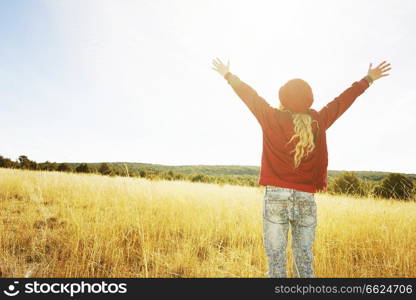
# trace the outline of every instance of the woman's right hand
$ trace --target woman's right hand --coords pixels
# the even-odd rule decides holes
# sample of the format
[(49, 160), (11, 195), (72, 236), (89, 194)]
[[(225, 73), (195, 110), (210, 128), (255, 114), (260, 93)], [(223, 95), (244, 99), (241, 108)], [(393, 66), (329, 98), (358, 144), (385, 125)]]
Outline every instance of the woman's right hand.
[(220, 75), (225, 76), (230, 70), (230, 64), (229, 60), (226, 66), (219, 58), (216, 58), (216, 61), (215, 59), (211, 62), (213, 62), (213, 66), (212, 69), (213, 69), (219, 73)]
[(368, 76), (374, 81), (381, 78), (382, 77), (390, 75), (385, 72), (389, 72), (387, 71), (391, 70), (390, 63), (388, 63), (385, 61), (381, 62), (376, 68), (372, 69), (372, 63), (370, 63), (368, 71)]

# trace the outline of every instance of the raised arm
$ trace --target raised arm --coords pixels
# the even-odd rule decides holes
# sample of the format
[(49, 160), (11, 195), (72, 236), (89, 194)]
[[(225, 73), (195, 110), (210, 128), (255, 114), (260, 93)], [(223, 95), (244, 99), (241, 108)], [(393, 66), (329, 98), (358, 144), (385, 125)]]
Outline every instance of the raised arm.
[(218, 58), (215, 60), (213, 60), (213, 69), (225, 78), (230, 85), (236, 93), (243, 101), (253, 114), (261, 125), (265, 123), (267, 116), (273, 109), (267, 101), (258, 95), (256, 91), (250, 86), (244, 82), (240, 80), (237, 76), (231, 73), (229, 67), (230, 67), (229, 60), (227, 65), (223, 64)]
[(337, 97), (326, 105), (318, 112), (325, 125), (326, 130), (349, 108), (358, 96), (359, 96), (376, 80), (380, 79), (381, 77), (388, 76), (387, 71), (391, 70), (390, 65), (384, 61), (375, 68), (373, 70), (371, 62), (370, 64), (367, 75), (360, 80), (355, 82), (347, 89)]

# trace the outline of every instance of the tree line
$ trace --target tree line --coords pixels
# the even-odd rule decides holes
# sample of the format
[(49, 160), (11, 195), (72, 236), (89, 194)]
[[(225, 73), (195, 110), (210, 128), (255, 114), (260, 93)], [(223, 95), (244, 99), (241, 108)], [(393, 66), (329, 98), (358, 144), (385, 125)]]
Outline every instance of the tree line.
[(257, 180), (257, 176), (251, 175), (210, 175), (198, 173), (188, 174), (178, 173), (171, 170), (158, 170), (147, 168), (136, 169), (129, 168), (127, 164), (118, 165), (114, 165), (105, 162), (97, 164), (93, 163), (59, 163), (46, 161), (42, 163), (38, 163), (24, 155), (22, 155), (15, 161), (0, 155), (0, 168), (8, 168), (29, 170), (52, 171), (67, 172), (99, 174), (109, 176), (137, 177), (155, 180), (181, 180), (195, 182), (200, 182), (218, 184), (222, 185), (226, 184), (248, 186), (258, 186)]
[[(46, 161), (42, 163), (38, 163), (24, 155), (19, 156), (16, 161), (4, 157), (0, 155), (0, 167), (30, 170), (55, 171), (64, 172), (86, 173), (99, 174), (109, 176), (118, 176), (137, 177), (155, 180), (182, 180), (186, 181), (218, 184), (223, 185), (225, 184), (247, 186), (258, 186), (258, 175), (212, 175), (200, 173), (196, 173), (186, 174), (164, 169), (136, 168), (131, 168), (127, 164), (91, 163), (59, 163)], [(360, 179), (355, 172), (346, 171), (342, 172), (336, 172), (337, 176), (329, 179), (327, 192), (331, 194), (344, 194), (368, 197), (372, 196), (385, 198), (402, 199), (415, 199), (416, 191), (416, 180), (398, 173), (391, 173), (377, 181), (365, 179)]]

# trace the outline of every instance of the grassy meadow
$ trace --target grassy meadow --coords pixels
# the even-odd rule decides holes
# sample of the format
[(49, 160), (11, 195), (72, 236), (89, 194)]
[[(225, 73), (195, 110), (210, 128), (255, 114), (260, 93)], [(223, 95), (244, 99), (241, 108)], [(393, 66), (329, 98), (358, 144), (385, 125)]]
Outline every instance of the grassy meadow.
[[(265, 277), (267, 269), (266, 258), (262, 242), (262, 204), (264, 188), (196, 183), (181, 181), (153, 181), (142, 178), (114, 177), (53, 172), (0, 169), (0, 277)], [(315, 269), (317, 277), (416, 277), (416, 202), (315, 194), (318, 210), (318, 224), (314, 251), (315, 255)], [(291, 277), (291, 250), (289, 254), (289, 274)]]

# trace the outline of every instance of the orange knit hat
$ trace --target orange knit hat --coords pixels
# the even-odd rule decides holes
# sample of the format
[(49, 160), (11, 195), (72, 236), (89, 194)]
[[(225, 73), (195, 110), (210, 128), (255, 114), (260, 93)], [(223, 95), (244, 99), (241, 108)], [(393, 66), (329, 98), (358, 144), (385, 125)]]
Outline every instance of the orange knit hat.
[(279, 98), (282, 105), (294, 113), (303, 113), (309, 108), (310, 108), (313, 102), (313, 95), (312, 90), (308, 83), (301, 79), (292, 79), (283, 85), (279, 90)]

